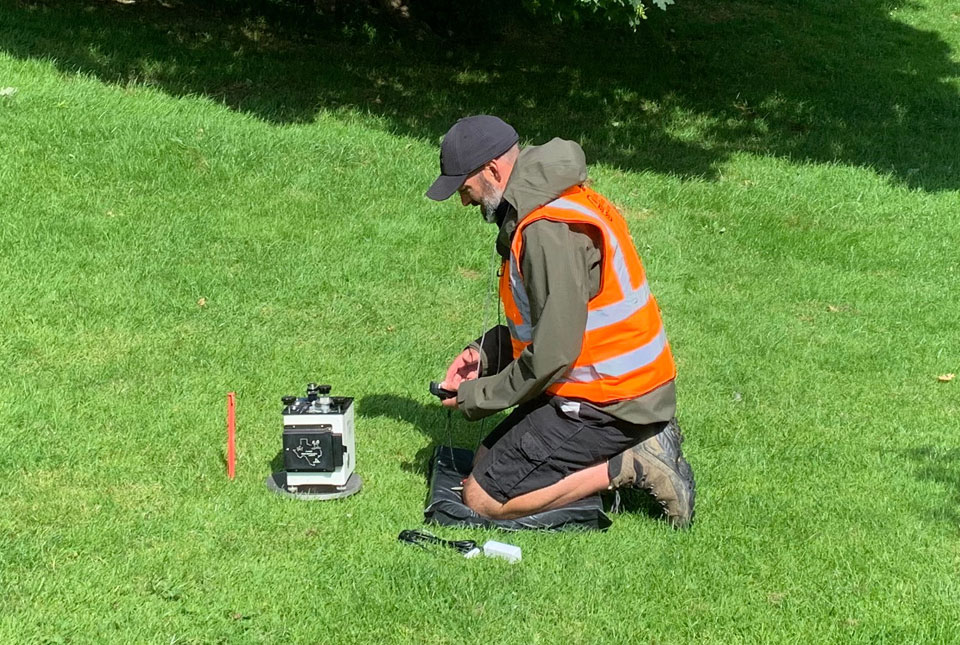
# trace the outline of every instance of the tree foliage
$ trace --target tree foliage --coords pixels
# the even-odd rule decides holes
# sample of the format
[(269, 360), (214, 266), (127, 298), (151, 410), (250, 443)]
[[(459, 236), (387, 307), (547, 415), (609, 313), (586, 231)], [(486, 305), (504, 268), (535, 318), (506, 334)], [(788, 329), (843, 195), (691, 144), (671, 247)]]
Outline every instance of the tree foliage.
[(519, 3), (514, 0), (476, 0), (470, 12), (452, 11), (448, 0), (304, 0), (313, 4), (322, 15), (342, 15), (353, 10), (372, 10), (403, 18), (414, 16), (429, 23), (441, 18), (444, 25), (449, 25), (451, 20), (455, 23), (458, 18), (468, 18), (470, 23), (475, 25), (491, 15), (503, 16), (516, 10), (558, 22), (575, 22), (601, 20), (634, 26), (647, 17), (648, 8), (655, 6), (663, 11), (676, 0), (523, 0)]
[(547, 14), (557, 21), (572, 20), (577, 20), (590, 15), (600, 16), (615, 22), (625, 21), (633, 26), (646, 17), (646, 12), (649, 6), (654, 5), (664, 11), (668, 5), (674, 4), (674, 0), (524, 0), (526, 6), (536, 14)]

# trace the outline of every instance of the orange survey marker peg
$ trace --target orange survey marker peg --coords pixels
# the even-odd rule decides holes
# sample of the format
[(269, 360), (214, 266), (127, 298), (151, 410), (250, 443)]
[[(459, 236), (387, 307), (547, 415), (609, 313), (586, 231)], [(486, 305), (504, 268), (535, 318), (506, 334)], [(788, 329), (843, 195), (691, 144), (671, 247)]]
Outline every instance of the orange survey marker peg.
[(235, 393), (230, 391), (227, 395), (227, 470), (228, 478), (232, 480), (235, 478), (235, 464), (236, 456), (235, 445), (236, 435), (235, 412)]

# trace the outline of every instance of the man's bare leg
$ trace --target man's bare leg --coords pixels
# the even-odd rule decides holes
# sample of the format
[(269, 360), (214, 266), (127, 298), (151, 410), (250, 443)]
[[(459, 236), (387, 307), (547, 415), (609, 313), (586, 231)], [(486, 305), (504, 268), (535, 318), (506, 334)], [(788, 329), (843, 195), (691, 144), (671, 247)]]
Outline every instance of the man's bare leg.
[(472, 475), (464, 482), (463, 497), (464, 503), (479, 514), (494, 519), (512, 519), (559, 507), (608, 488), (610, 483), (607, 462), (603, 462), (572, 474), (552, 485), (515, 497), (502, 504), (493, 498), (481, 488)]

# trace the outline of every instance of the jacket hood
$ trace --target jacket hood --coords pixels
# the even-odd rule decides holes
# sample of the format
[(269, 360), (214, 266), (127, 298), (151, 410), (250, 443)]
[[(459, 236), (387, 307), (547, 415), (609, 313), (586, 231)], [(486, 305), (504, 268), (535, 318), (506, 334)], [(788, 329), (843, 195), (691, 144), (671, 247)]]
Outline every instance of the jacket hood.
[(555, 199), (572, 186), (582, 184), (587, 178), (585, 155), (580, 145), (572, 141), (555, 138), (542, 145), (524, 148), (520, 153), (504, 192), (504, 197), (517, 211), (518, 219), (522, 219), (533, 210)]

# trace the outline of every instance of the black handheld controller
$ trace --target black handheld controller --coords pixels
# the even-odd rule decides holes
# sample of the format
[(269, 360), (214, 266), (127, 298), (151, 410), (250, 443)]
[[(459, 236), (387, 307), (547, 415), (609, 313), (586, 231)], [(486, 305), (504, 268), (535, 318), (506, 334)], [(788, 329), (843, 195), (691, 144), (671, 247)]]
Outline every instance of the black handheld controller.
[(445, 400), (457, 396), (456, 392), (441, 387), (438, 382), (431, 381), (429, 387), (430, 392), (432, 395), (437, 397), (441, 400)]

